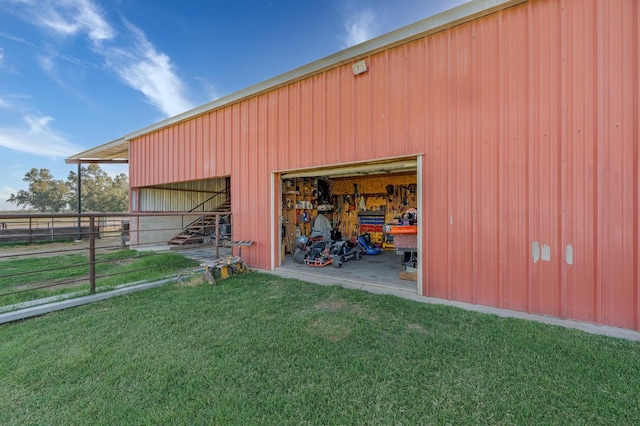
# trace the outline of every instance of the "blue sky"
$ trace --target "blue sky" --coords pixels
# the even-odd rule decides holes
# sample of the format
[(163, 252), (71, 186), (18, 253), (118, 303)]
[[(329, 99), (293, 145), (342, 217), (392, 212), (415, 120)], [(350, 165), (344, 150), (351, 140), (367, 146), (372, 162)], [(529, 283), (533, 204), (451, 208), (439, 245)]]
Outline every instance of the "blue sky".
[[(0, 170), (0, 210), (14, 210), (17, 206), (4, 202), (11, 194), (27, 187), (22, 177), (33, 167), (50, 169), (56, 179), (64, 179), (78, 166), (63, 163), (67, 157), (308, 63), (463, 3), (459, 0), (186, 0), (180, 2), (163, 0), (0, 0)], [(126, 166), (102, 166), (111, 174), (126, 172)]]

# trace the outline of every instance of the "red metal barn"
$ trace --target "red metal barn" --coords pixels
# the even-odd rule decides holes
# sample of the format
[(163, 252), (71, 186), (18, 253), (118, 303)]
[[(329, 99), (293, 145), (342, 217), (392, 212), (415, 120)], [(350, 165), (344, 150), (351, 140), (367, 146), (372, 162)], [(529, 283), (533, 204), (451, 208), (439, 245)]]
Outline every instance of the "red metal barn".
[(378, 179), (362, 183), (364, 188), (407, 179), (416, 183), (412, 200), (419, 213), (417, 241), (417, 291), (423, 295), (639, 330), (639, 114), (640, 6), (637, 0), (479, 0), (455, 8), (130, 134), (69, 159), (129, 157), (132, 211), (142, 211), (164, 189), (230, 182), (235, 239), (253, 240), (255, 244), (243, 254), (250, 266), (271, 270), (281, 265), (281, 223), (288, 220), (287, 208), (296, 209), (292, 221), (305, 220), (302, 209), (318, 207), (301, 201), (306, 178), (332, 178), (336, 189), (344, 179)]

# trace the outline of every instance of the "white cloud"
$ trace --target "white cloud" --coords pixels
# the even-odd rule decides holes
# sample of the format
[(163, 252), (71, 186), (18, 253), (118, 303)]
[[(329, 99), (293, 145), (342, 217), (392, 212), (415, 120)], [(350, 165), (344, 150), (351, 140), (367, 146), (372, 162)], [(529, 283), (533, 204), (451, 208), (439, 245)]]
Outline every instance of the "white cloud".
[[(112, 71), (127, 85), (133, 89), (141, 92), (151, 104), (169, 117), (190, 109), (194, 106), (186, 97), (183, 83), (178, 76), (168, 55), (158, 51), (141, 30), (126, 21), (124, 23), (127, 30), (116, 37), (116, 32), (106, 18), (101, 15), (102, 11), (93, 0), (55, 0), (44, 2), (28, 0), (13, 0), (15, 4), (24, 6), (23, 16), (31, 22), (46, 30), (62, 36), (71, 36), (86, 35), (91, 42), (93, 52), (105, 58), (108, 69)], [(59, 85), (65, 79), (55, 74), (54, 64), (49, 62), (55, 56), (80, 65), (79, 61), (57, 52), (47, 58), (40, 58), (40, 65)]]
[(372, 38), (374, 35), (373, 25), (375, 21), (375, 16), (373, 12), (369, 10), (362, 10), (352, 14), (345, 21), (346, 34), (343, 43), (344, 47), (350, 47), (368, 40)]
[(42, 26), (58, 34), (65, 35), (75, 35), (79, 33), (86, 33), (93, 43), (99, 43), (105, 40), (112, 39), (115, 35), (115, 31), (101, 15), (100, 8), (91, 0), (59, 0), (48, 2), (39, 2), (32, 10), (38, 23)]
[(12, 94), (7, 94), (0, 97), (0, 107), (9, 110), (19, 110), (21, 107), (21, 101), (29, 99), (32, 97), (24, 94), (14, 93)]
[(132, 47), (128, 50), (118, 47), (106, 49), (102, 52), (107, 58), (109, 66), (131, 87), (142, 92), (152, 105), (164, 112), (168, 116), (172, 116), (193, 108), (192, 103), (185, 98), (183, 84), (174, 72), (172, 63), (167, 55), (161, 52), (157, 52), (155, 48), (147, 39), (144, 33), (140, 29), (127, 22), (127, 27), (134, 37)]
[(39, 156), (54, 158), (67, 157), (83, 150), (82, 148), (68, 141), (49, 126), (53, 118), (45, 116), (39, 117), (26, 115), (23, 118), (26, 126), (21, 127), (0, 127), (0, 146), (13, 150), (24, 152)]
[(209, 101), (216, 100), (222, 96), (220, 92), (216, 86), (206, 79), (201, 77), (195, 76), (194, 78), (201, 84), (202, 88), (206, 94), (206, 99)]
[[(15, 73), (14, 69), (10, 66), (9, 62), (7, 59), (4, 48), (0, 47), (0, 69), (4, 74), (4, 72)], [(2, 33), (0, 33), (1, 37)]]
[(55, 64), (52, 56), (40, 56), (36, 59), (41, 69), (45, 71), (47, 74), (51, 75), (53, 72), (55, 68)]

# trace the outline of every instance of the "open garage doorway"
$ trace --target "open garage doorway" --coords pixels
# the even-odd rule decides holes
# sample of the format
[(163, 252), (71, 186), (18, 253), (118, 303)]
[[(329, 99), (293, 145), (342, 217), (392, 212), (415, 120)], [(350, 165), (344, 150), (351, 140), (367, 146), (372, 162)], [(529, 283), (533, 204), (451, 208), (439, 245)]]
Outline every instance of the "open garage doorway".
[(279, 268), (302, 278), (318, 277), (340, 281), (359, 282), (419, 292), (421, 283), (420, 240), (421, 230), (420, 223), (421, 189), (420, 168), (421, 156), (371, 162), (283, 172), (274, 183), (280, 194), (280, 230)]

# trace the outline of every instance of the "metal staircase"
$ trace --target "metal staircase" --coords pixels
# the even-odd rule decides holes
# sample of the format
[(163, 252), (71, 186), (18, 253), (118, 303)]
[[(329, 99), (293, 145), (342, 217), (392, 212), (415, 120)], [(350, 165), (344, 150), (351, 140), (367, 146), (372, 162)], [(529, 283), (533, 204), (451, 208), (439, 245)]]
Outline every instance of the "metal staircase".
[[(212, 242), (215, 237), (216, 227), (216, 217), (226, 218), (225, 222), (221, 221), (221, 229), (224, 224), (229, 224), (229, 217), (217, 215), (214, 213), (226, 212), (230, 212), (231, 208), (231, 199), (227, 198), (225, 201), (209, 212), (204, 213), (195, 220), (186, 226), (182, 231), (167, 242), (170, 245), (178, 245), (180, 246), (192, 244), (202, 244)], [(220, 239), (230, 236), (220, 235)]]

